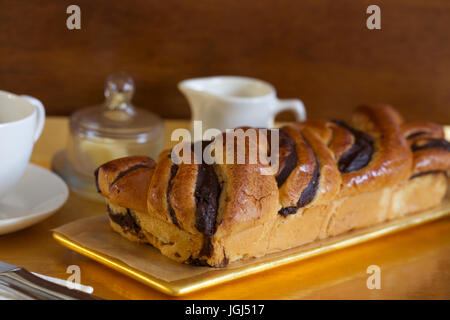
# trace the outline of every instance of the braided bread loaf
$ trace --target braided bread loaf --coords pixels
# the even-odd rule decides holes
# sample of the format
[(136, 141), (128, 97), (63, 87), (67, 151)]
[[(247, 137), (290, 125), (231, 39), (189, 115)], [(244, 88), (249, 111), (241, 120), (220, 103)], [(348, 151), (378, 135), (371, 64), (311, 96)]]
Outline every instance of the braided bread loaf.
[(450, 143), (445, 140), (441, 126), (428, 123), (404, 123), (400, 115), (391, 106), (361, 106), (355, 110), (351, 123), (321, 120), (296, 123), (281, 128), (279, 132), (279, 169), (275, 175), (262, 175), (260, 170), (268, 164), (254, 163), (237, 164), (173, 163), (170, 149), (161, 153), (156, 164), (151, 158), (136, 156), (118, 159), (102, 165), (95, 173), (98, 191), (105, 197), (112, 228), (130, 240), (153, 245), (169, 258), (181, 262), (199, 265), (223, 266), (235, 260), (259, 256), (379, 223), (438, 205), (445, 195), (447, 186), (447, 172), (450, 168)]

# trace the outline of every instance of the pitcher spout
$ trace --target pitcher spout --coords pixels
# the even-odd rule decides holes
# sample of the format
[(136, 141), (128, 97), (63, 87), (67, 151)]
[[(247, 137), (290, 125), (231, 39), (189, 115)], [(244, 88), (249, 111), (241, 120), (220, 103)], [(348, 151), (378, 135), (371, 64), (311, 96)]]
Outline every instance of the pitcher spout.
[(203, 102), (206, 98), (208, 95), (201, 87), (198, 83), (197, 79), (190, 79), (182, 81), (178, 84), (178, 88), (185, 97), (187, 100), (191, 108), (191, 111), (196, 106), (203, 103)]

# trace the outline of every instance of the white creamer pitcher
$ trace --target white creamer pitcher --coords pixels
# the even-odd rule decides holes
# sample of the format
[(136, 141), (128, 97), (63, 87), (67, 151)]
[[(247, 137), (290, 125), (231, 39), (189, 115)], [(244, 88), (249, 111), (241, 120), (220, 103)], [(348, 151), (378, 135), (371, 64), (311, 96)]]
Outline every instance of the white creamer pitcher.
[(251, 78), (236, 76), (215, 76), (213, 77), (197, 78), (185, 80), (179, 83), (178, 87), (188, 100), (192, 114), (192, 121), (202, 121), (203, 130), (213, 128), (223, 131), (237, 127), (245, 126), (273, 128), (275, 115), (284, 110), (290, 110), (294, 111), (298, 121), (302, 121), (306, 119), (306, 113), (303, 103), (298, 99), (278, 99), (274, 87), (270, 84), (264, 81)]

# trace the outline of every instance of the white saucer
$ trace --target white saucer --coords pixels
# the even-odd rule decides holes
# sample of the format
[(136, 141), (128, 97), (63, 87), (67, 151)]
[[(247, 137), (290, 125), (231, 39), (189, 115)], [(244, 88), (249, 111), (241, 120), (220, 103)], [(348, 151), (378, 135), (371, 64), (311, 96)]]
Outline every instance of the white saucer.
[(68, 198), (69, 192), (68, 188), (64, 181), (58, 176), (50, 171), (33, 164), (29, 163), (23, 176), (16, 186), (0, 199), (0, 235), (9, 233), (23, 229), (39, 222), (47, 218), (60, 208), (61, 208)]

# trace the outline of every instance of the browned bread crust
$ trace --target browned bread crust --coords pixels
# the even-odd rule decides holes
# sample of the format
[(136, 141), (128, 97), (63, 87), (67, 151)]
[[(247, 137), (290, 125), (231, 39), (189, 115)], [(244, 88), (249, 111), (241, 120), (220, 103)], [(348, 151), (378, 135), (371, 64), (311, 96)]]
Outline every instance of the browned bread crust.
[(155, 162), (150, 158), (142, 156), (134, 156), (114, 160), (103, 165), (95, 171), (95, 180), (98, 192), (111, 201), (118, 205), (144, 212), (147, 211), (147, 193), (149, 186), (150, 178), (152, 177), (155, 165)]
[(402, 126), (402, 131), (413, 153), (413, 167), (412, 178), (417, 177), (432, 172), (445, 172), (449, 170), (450, 166), (450, 143), (445, 139), (443, 130), (441, 126), (433, 123), (409, 123)]
[[(130, 240), (150, 243), (170, 258), (180, 262), (214, 266), (222, 266), (239, 259), (258, 256), (345, 232), (352, 229), (365, 227), (437, 205), (444, 196), (447, 185), (446, 173), (450, 168), (450, 144), (444, 139), (441, 126), (427, 123), (404, 123), (400, 115), (389, 105), (358, 106), (350, 123), (333, 120), (312, 120), (283, 127), (279, 132), (279, 169), (274, 175), (263, 175), (260, 170), (268, 167), (265, 163), (250, 164), (247, 156), (242, 164), (173, 163), (170, 149), (161, 153), (156, 164), (148, 157), (131, 157), (114, 160), (103, 165), (96, 171), (96, 180), (99, 191), (106, 198), (110, 208), (110, 218), (112, 227)], [(268, 134), (268, 144), (244, 145), (247, 151), (252, 147), (269, 148), (272, 137)], [(415, 197), (411, 195), (421, 189), (432, 189), (434, 193)], [(202, 150), (210, 143), (202, 143)], [(237, 128), (245, 132), (250, 128)]]
[(359, 193), (372, 191), (397, 184), (409, 178), (411, 173), (412, 159), (411, 152), (401, 132), (400, 128), (401, 118), (393, 108), (389, 106), (382, 105), (380, 106), (363, 106), (356, 109), (352, 123), (355, 128), (364, 132), (373, 138), (373, 146), (374, 150), (370, 162), (362, 169), (350, 172), (345, 172), (342, 176), (343, 182), (340, 195), (345, 196), (353, 195)]

